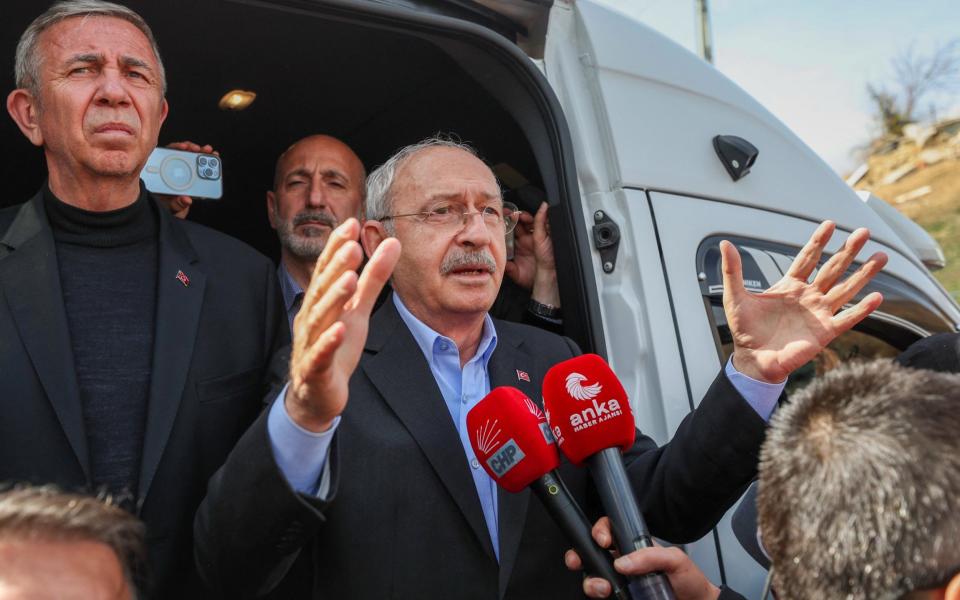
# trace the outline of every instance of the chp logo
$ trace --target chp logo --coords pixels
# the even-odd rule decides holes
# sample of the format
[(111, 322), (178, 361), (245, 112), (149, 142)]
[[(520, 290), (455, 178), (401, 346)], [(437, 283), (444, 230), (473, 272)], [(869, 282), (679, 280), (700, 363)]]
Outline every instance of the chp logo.
[(499, 437), (502, 430), (498, 424), (498, 420), (487, 420), (484, 425), (478, 430), (476, 435), (477, 447), (483, 455), (489, 455), (486, 462), (497, 478), (501, 478), (521, 461), (525, 455), (513, 438), (508, 440), (503, 444), (499, 445)]
[(587, 378), (580, 373), (572, 372), (565, 379), (567, 393), (573, 398), (580, 401), (591, 400), (597, 396), (601, 391), (602, 387), (598, 382), (591, 385), (582, 385)]
[(484, 454), (488, 455), (495, 449), (498, 444), (498, 440), (501, 430), (498, 426), (498, 420), (492, 421), (488, 419), (480, 429), (476, 433), (477, 448)]

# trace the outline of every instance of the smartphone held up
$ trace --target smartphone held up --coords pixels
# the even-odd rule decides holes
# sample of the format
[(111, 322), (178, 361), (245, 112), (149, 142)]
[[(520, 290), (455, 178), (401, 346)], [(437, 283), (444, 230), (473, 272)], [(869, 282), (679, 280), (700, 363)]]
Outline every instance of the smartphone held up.
[(141, 177), (148, 191), (158, 194), (199, 198), (218, 199), (222, 197), (222, 162), (219, 156), (212, 154), (190, 152), (157, 147), (151, 154), (141, 173)]

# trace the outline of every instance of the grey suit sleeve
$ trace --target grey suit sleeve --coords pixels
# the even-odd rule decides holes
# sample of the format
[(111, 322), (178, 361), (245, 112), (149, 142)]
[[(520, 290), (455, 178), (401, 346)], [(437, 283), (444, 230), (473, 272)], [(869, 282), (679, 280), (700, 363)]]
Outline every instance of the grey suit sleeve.
[[(633, 447), (624, 454), (624, 462), (640, 507), (654, 536), (675, 543), (689, 543), (705, 535), (737, 500), (756, 474), (760, 448), (765, 434), (766, 423), (737, 391), (722, 370), (705, 395), (699, 407), (685, 418), (669, 443), (661, 447), (638, 429)], [(588, 494), (588, 512), (597, 515), (604, 514), (597, 494), (592, 488)], [(563, 338), (573, 356), (582, 353), (572, 340)]]
[(631, 482), (652, 534), (673, 543), (689, 543), (705, 535), (736, 501), (756, 474), (760, 447), (765, 436), (765, 423), (734, 388), (722, 371), (710, 387), (699, 407), (685, 418), (669, 443), (658, 448), (653, 440), (639, 432), (634, 446), (624, 456)]
[[(267, 433), (268, 410), (263, 410), (259, 417), (241, 438), (223, 465), (208, 483), (207, 495), (197, 512), (194, 522), (194, 547), (195, 561), (202, 579), (211, 592), (221, 597), (251, 597), (271, 589), (283, 576), (297, 557), (304, 543), (314, 535), (310, 532), (322, 522), (323, 502), (296, 493), (288, 484), (274, 461)], [(285, 384), (288, 372), (290, 332), (275, 271), (270, 266), (263, 271), (265, 302), (263, 345), (271, 358), (262, 375), (264, 405), (268, 404)], [(328, 497), (332, 498), (336, 489), (336, 451), (334, 442), (330, 458), (331, 489)], [(261, 510), (265, 506), (273, 507), (271, 511)]]
[(284, 577), (302, 552), (307, 550), (324, 522), (324, 508), (336, 494), (339, 478), (337, 441), (335, 436), (329, 460), (330, 490), (326, 500), (298, 493), (292, 489), (279, 469), (272, 455), (267, 430), (268, 412), (264, 411), (255, 423), (242, 437), (223, 466), (210, 480), (206, 497), (200, 507), (194, 523), (196, 561), (201, 577), (211, 593), (221, 597), (238, 598), (255, 597), (271, 591)]

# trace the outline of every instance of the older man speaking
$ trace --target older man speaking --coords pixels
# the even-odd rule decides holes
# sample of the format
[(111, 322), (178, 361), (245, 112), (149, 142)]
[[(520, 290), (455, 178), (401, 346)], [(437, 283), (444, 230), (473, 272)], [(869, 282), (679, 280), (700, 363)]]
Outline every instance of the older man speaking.
[[(506, 233), (514, 226), (514, 209), (503, 202), (494, 174), (467, 146), (434, 138), (402, 150), (369, 176), (363, 244), (372, 257), (359, 282), (352, 270), (359, 265), (358, 225), (351, 220), (335, 232), (324, 250), (295, 326), (289, 381), (279, 412), (302, 432), (300, 469), (277, 467), (266, 415), (248, 431), (212, 482), (196, 521), (197, 554), (202, 575), (213, 588), (230, 597), (273, 591), (279, 597), (350, 598), (582, 598), (580, 578), (562, 566), (567, 543), (538, 501), (499, 490), (481, 468), (467, 440), (466, 413), (496, 385), (513, 385), (536, 399), (547, 368), (580, 352), (571, 341), (531, 327), (494, 320), (488, 314), (504, 275)], [(739, 257), (731, 244), (724, 244), (725, 306), (736, 346), (733, 360), (718, 377), (699, 407), (686, 418), (670, 443), (661, 448), (642, 434), (623, 459), (653, 533), (676, 543), (696, 539), (712, 527), (754, 475), (765, 426), (787, 374), (880, 305), (880, 295), (870, 295), (853, 307), (834, 315), (885, 263), (883, 254), (874, 255), (848, 280), (836, 284), (869, 236), (861, 229), (807, 282), (833, 229), (829, 222), (818, 229), (785, 278), (764, 295), (750, 295), (743, 289)], [(573, 495), (590, 513), (600, 513), (585, 472), (566, 463), (560, 469)], [(393, 296), (368, 321), (371, 297), (393, 267)]]
[(151, 564), (161, 597), (186, 597), (194, 578), (190, 524), (207, 480), (260, 410), (263, 378), (272, 353), (288, 336), (272, 264), (247, 246), (219, 233), (175, 219), (144, 190), (138, 178), (168, 111), (164, 70), (153, 35), (141, 17), (123, 6), (93, 0), (57, 3), (32, 22), (18, 42), (16, 60), (17, 87), (7, 98), (8, 111), (24, 135), (43, 151), (50, 178), (31, 201), (0, 213), (0, 481), (52, 482), (67, 490), (105, 490), (145, 521)]

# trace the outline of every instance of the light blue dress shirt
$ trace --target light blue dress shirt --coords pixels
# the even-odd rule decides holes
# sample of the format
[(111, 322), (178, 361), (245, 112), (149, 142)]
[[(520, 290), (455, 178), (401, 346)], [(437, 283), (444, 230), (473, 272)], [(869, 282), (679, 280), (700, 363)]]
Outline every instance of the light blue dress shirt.
[[(284, 405), (285, 396), (288, 386), (285, 386), (271, 407), (268, 417), (268, 434), (276, 463), (290, 484), (295, 490), (325, 498), (329, 488), (329, 473), (324, 467), (327, 461), (330, 445), (339, 420), (338, 416), (329, 430), (322, 433), (314, 433), (299, 426), (289, 417)], [(304, 291), (291, 275), (281, 260), (277, 273), (291, 334), (293, 330), (293, 321), (300, 307)]]
[(282, 261), (277, 270), (277, 274), (279, 281), (291, 335), (292, 336), (294, 319), (300, 307), (304, 291), (298, 283), (292, 277)]
[(732, 355), (725, 367), (725, 373), (733, 386), (764, 421), (768, 421), (777, 405), (777, 401), (786, 384), (786, 379), (782, 382), (774, 384), (759, 381), (737, 371), (733, 364)]
[(481, 466), (472, 448), (466, 423), (467, 413), (490, 392), (488, 364), (498, 341), (493, 322), (489, 315), (485, 315), (481, 337), (475, 354), (461, 369), (459, 349), (454, 341), (431, 329), (414, 316), (404, 305), (396, 293), (391, 296), (401, 318), (408, 327), (425, 357), (437, 383), (460, 439), (472, 475), (494, 551), (499, 561), (497, 485)]
[(335, 418), (330, 428), (325, 432), (317, 433), (304, 429), (294, 422), (285, 409), (285, 397), (289, 384), (283, 388), (271, 407), (267, 424), (268, 434), (275, 462), (293, 489), (299, 492), (314, 495), (321, 499), (326, 499), (329, 488), (329, 470), (325, 468), (329, 455), (329, 449), (335, 432), (340, 421), (340, 416)]

